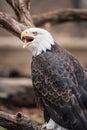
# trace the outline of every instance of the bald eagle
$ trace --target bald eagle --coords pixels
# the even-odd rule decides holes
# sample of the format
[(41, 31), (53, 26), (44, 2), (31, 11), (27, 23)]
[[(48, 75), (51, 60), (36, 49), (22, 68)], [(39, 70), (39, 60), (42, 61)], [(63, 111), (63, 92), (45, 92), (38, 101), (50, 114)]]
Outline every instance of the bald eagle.
[(26, 47), (31, 51), (32, 55), (32, 62), (31, 66), (32, 74), (32, 80), (37, 102), (42, 109), (44, 113), (45, 123), (42, 128), (46, 127), (48, 129), (60, 130), (60, 129), (64, 130), (68, 129), (69, 130), (87, 130), (87, 75), (84, 69), (81, 65), (78, 60), (67, 51), (56, 43), (53, 38), (51, 34), (47, 31), (43, 29), (39, 28), (29, 28), (21, 33), (21, 39), (24, 41), (23, 45), (24, 49)]

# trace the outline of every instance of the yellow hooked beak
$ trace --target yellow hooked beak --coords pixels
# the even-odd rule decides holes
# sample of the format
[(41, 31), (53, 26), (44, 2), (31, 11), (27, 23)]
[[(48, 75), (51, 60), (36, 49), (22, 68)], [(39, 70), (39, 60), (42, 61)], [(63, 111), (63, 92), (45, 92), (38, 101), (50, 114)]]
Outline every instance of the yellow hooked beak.
[(21, 40), (22, 40), (24, 44), (23, 43), (23, 48), (24, 48), (30, 44), (34, 39), (34, 37), (29, 33), (30, 32), (26, 30), (22, 32), (21, 35)]

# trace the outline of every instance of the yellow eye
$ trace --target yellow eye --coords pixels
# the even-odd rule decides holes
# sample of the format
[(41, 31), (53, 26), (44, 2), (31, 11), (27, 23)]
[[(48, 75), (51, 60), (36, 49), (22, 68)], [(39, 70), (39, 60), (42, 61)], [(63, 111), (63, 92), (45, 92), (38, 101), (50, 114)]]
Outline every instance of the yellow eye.
[(35, 31), (35, 32), (32, 33), (35, 35), (39, 34)]

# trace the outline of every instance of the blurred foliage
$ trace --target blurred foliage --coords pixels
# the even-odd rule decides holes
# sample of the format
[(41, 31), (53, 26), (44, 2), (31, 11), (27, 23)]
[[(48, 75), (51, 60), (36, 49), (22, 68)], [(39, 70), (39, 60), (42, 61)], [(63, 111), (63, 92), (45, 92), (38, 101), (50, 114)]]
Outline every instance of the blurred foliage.
[(0, 130), (8, 130), (4, 128), (0, 126)]
[(44, 123), (44, 120), (42, 115), (39, 115), (33, 119), (32, 120), (36, 121), (42, 124)]

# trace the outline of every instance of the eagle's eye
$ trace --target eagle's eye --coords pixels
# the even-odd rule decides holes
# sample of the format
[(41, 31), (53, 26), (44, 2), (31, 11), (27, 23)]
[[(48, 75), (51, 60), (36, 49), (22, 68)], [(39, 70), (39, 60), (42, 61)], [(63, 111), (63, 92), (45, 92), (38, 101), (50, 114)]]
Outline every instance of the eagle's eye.
[(32, 33), (35, 35), (39, 34), (35, 31)]

